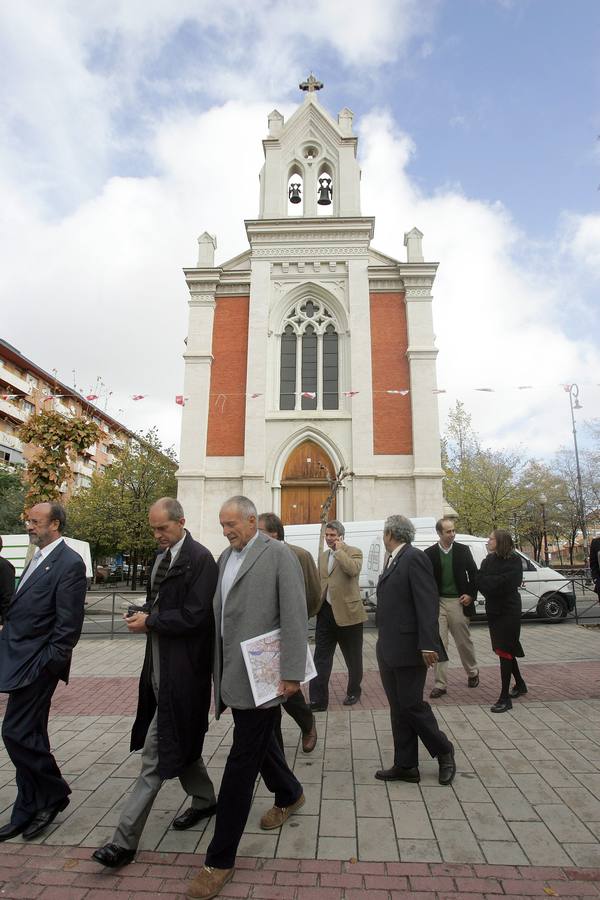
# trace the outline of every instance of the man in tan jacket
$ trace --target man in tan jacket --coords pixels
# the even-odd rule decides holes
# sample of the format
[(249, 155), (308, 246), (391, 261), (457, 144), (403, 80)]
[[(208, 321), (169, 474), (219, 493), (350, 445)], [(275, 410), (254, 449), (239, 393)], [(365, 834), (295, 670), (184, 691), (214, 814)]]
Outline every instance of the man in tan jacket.
[(321, 553), (319, 559), (319, 571), (321, 582), (321, 605), (317, 616), (314, 659), (317, 675), (310, 683), (309, 689), (311, 708), (314, 712), (326, 710), (328, 706), (330, 678), (336, 646), (340, 646), (348, 671), (347, 694), (342, 703), (347, 706), (354, 705), (360, 699), (363, 668), (362, 652), (363, 638), (363, 623), (368, 618), (363, 606), (359, 588), (359, 577), (362, 565), (362, 550), (344, 544), (345, 529), (341, 522), (334, 520), (327, 524), (325, 538), (328, 549)]

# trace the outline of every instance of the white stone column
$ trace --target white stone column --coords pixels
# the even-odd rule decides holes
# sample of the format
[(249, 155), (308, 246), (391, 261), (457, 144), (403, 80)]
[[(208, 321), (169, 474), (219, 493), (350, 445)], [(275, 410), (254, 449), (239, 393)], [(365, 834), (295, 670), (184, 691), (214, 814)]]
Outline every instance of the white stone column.
[(203, 532), (204, 486), (206, 459), (206, 447), (212, 355), (212, 342), (215, 302), (215, 293), (221, 270), (213, 268), (186, 270), (186, 278), (190, 292), (187, 346), (183, 355), (185, 362), (184, 385), (183, 391), (185, 403), (182, 412), (180, 463), (177, 474), (178, 484), (178, 498), (183, 505), (189, 530), (199, 540)]
[(431, 289), (437, 268), (437, 264), (415, 263), (401, 267), (401, 275), (405, 284), (408, 339), (407, 357), (409, 361), (413, 439), (413, 467), (415, 494), (415, 515), (441, 517), (443, 500), (439, 421), (437, 396), (436, 359), (438, 353), (434, 341)]
[(343, 388), (359, 392), (352, 398), (352, 460), (344, 460), (358, 476), (351, 481), (352, 500), (351, 507), (353, 516), (362, 515), (361, 510), (369, 507), (370, 500), (368, 496), (370, 479), (364, 482), (361, 476), (370, 475), (373, 469), (373, 400), (372, 385), (370, 310), (367, 249), (365, 245), (365, 254), (348, 260), (348, 296), (350, 335), (350, 382)]
[[(264, 485), (266, 465), (266, 434), (265, 415), (267, 400), (268, 381), (267, 374), (270, 284), (270, 274), (271, 264), (269, 259), (254, 258), (251, 263), (251, 281), (249, 309), (247, 364), (244, 464), (243, 478), (245, 484), (256, 495), (258, 483)], [(264, 497), (250, 497), (258, 503), (263, 502)], [(261, 394), (256, 399), (247, 399), (252, 393)]]

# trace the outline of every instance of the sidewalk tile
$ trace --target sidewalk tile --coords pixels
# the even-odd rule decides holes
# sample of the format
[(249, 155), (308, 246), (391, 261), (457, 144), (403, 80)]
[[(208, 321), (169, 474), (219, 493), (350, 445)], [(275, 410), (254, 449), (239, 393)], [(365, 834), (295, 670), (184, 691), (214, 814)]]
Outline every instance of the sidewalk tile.
[(359, 818), (357, 823), (358, 837), (358, 855), (361, 860), (386, 861), (398, 861), (399, 857), (395, 832), (390, 819), (374, 818)]
[(527, 856), (529, 861), (533, 865), (569, 865), (569, 857), (549, 831), (546, 825), (541, 822), (511, 822), (511, 828), (518, 842)]
[(401, 862), (441, 862), (442, 857), (436, 840), (430, 839), (398, 839), (398, 845), (399, 853)]

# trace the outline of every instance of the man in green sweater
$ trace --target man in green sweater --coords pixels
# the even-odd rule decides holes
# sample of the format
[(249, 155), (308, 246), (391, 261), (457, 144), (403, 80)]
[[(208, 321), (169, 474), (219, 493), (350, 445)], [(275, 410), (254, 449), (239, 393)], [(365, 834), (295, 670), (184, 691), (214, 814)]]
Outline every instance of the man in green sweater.
[[(468, 686), (473, 689), (479, 685), (479, 671), (469, 627), (470, 618), (475, 615), (476, 583), (477, 569), (469, 546), (455, 542), (456, 533), (454, 521), (450, 519), (441, 519), (435, 524), (440, 541), (425, 550), (432, 563), (440, 597), (439, 618), (440, 636), (447, 652), (448, 650), (448, 632), (452, 635), (462, 663), (468, 677)], [(430, 694), (431, 698), (439, 698), (447, 693), (447, 662), (439, 662), (435, 668), (435, 685)]]

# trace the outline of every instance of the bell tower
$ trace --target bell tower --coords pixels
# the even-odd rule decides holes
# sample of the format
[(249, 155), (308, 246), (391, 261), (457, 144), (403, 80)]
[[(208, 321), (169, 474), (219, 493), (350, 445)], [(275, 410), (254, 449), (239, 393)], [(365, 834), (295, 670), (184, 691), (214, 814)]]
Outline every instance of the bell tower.
[(317, 92), (324, 86), (312, 75), (299, 85), (306, 92), (304, 103), (298, 108), (287, 123), (276, 109), (268, 117), (269, 132), (263, 143), (265, 162), (260, 175), (261, 192), (259, 218), (268, 219), (290, 216), (315, 217), (319, 215), (346, 217), (360, 216), (360, 171), (357, 160), (357, 138), (352, 133), (353, 114), (347, 107), (340, 112), (336, 123), (317, 101)]
[(185, 383), (178, 493), (193, 534), (216, 551), (223, 546), (218, 520), (219, 507), (228, 496), (241, 493), (253, 498), (260, 511), (276, 511), (286, 524), (318, 521), (320, 506), (327, 494), (326, 472), (346, 465), (355, 473), (337, 497), (336, 517), (347, 520), (382, 519), (393, 513), (439, 517), (443, 510), (431, 289), (438, 264), (424, 261), (421, 232), (415, 227), (405, 233), (406, 261), (380, 254), (371, 245), (376, 220), (360, 213), (360, 174), (352, 112), (345, 107), (334, 120), (317, 98), (323, 86), (312, 74), (300, 86), (305, 98), (287, 122), (276, 109), (269, 116), (260, 181), (259, 216), (245, 222), (249, 249), (230, 260), (215, 266), (216, 238), (206, 232), (199, 239), (198, 266), (184, 270), (190, 293), (190, 320), (185, 361)]

